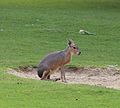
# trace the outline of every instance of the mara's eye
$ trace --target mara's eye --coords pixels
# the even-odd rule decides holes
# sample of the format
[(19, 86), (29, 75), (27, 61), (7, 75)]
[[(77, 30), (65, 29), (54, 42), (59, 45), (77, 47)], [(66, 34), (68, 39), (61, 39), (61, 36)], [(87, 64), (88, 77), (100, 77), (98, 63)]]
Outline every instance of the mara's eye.
[(76, 47), (73, 47), (73, 49), (76, 49)]

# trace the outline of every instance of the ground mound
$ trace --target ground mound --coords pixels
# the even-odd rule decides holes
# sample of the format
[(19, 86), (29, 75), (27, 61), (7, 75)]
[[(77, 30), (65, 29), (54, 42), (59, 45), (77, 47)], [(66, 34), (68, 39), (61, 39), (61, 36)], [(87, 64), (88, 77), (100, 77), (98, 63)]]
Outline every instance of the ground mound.
[[(111, 67), (105, 68), (89, 68), (79, 67), (81, 68), (73, 67), (65, 67), (66, 77), (68, 84), (87, 84), (92, 85), (101, 86), (109, 88), (119, 89), (120, 91), (120, 69), (114, 68), (109, 68)], [(10, 69), (9, 68), (8, 73), (11, 74), (24, 78), (29, 78), (33, 79), (40, 80), (40, 79), (37, 75), (36, 67), (30, 66), (26, 66), (28, 67), (20, 67), (17, 69)], [(56, 73), (51, 76), (52, 79), (57, 78), (61, 77), (60, 76), (60, 72), (58, 72)]]

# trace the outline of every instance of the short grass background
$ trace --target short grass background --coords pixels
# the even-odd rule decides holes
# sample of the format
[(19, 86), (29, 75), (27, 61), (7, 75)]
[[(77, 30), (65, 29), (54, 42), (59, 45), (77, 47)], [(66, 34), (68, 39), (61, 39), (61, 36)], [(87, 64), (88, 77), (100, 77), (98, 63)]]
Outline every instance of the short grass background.
[[(120, 91), (109, 89), (104, 88), (81, 85), (68, 85), (51, 82), (43, 81), (38, 81), (18, 78), (10, 75), (6, 74), (5, 70), (8, 68), (29, 65), (37, 65), (42, 58), (47, 54), (54, 51), (58, 50), (62, 50), (66, 47), (68, 38), (72, 38), (78, 45), (81, 49), (82, 54), (73, 58), (71, 65), (78, 66), (83, 66), (106, 67), (109, 65), (116, 65), (120, 67), (120, 8), (120, 0), (0, 0), (0, 108), (22, 108), (20, 107), (28, 108), (38, 108), (36, 107), (51, 108), (55, 107), (58, 108), (114, 108), (112, 107), (119, 108), (120, 106)], [(80, 29), (84, 29), (97, 34), (95, 36), (89, 35), (81, 35), (78, 33)]]
[[(0, 3), (0, 61), (0, 65), (4, 67), (9, 66), (15, 66), (32, 64), (36, 65), (44, 56), (50, 52), (58, 50), (62, 50), (67, 46), (66, 40), (71, 37), (78, 45), (81, 49), (82, 54), (78, 57), (74, 57), (73, 62), (72, 60), (72, 65), (83, 66), (94, 66), (105, 67), (109, 65), (116, 65), (120, 66), (120, 35), (120, 18), (119, 9), (120, 11), (119, 4), (120, 4), (119, 0), (114, 1), (112, 0), (90, 0), (92, 1), (86, 0), (65, 0), (67, 1), (61, 0), (26, 0), (28, 1), (20, 0), (1, 0)], [(84, 29), (97, 34), (95, 36), (83, 36), (78, 33), (80, 29)]]

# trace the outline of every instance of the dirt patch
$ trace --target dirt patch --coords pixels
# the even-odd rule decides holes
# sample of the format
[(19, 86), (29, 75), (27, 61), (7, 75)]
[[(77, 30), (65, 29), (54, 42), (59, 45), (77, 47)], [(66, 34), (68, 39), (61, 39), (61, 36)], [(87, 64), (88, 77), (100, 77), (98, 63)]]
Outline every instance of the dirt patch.
[[(87, 84), (92, 85), (101, 86), (109, 88), (119, 89), (120, 91), (120, 69), (114, 68), (86, 68), (80, 67), (82, 68), (70, 67), (66, 67), (65, 69), (67, 82), (72, 84)], [(37, 76), (37, 72), (35, 67), (21, 67), (18, 69), (10, 69), (9, 68), (8, 73), (11, 74), (24, 78), (29, 78), (39, 80), (41, 79)], [(51, 79), (58, 78), (60, 77), (60, 72), (58, 72), (56, 73), (52, 75), (51, 74)]]

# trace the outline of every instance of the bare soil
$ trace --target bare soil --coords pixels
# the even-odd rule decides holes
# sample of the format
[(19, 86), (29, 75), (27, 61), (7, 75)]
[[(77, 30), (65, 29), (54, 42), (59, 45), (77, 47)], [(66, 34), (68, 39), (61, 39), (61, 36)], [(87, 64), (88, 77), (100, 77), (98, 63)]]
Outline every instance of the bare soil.
[[(82, 68), (72, 67), (67, 67), (65, 68), (67, 83), (70, 84), (85, 84), (92, 85), (101, 86), (109, 88), (119, 89), (120, 91), (120, 69), (116, 68), (109, 68), (111, 67), (105, 68), (88, 68), (80, 67)], [(39, 80), (41, 79), (37, 76), (37, 73), (36, 68), (30, 67), (21, 67), (18, 69), (9, 69), (8, 72), (10, 74), (16, 75), (16, 76), (24, 78), (29, 78)], [(58, 78), (60, 77), (60, 72), (56, 72), (55, 74), (51, 75), (51, 79)], [(60, 80), (59, 82), (61, 82)]]

